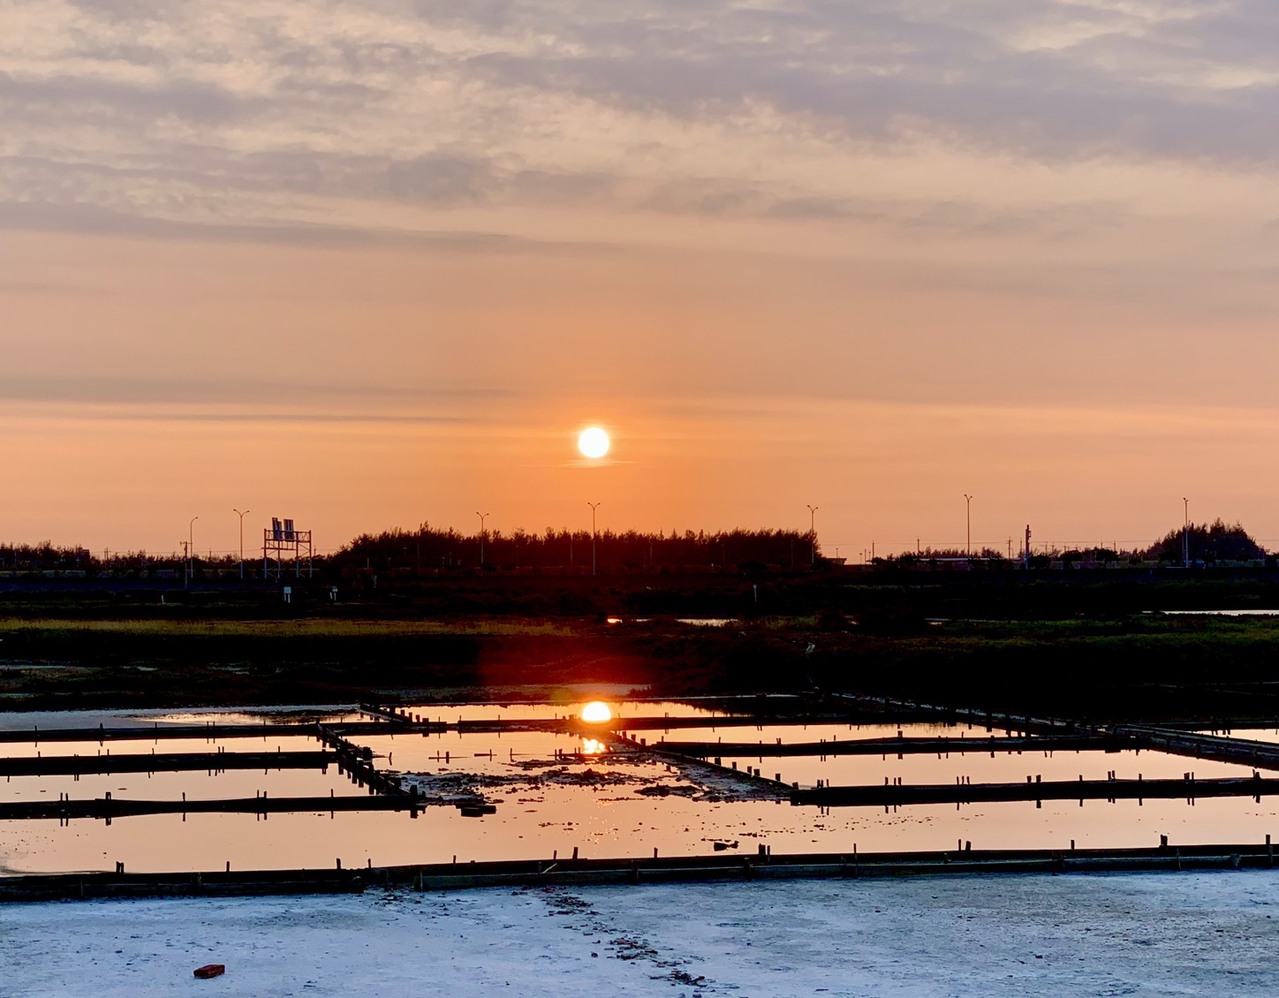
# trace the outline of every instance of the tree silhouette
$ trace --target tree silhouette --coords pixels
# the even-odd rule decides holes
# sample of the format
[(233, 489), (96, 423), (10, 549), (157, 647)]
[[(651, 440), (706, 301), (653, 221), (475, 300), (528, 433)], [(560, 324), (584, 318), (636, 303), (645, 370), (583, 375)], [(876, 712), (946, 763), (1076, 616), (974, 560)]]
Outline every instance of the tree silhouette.
[(1183, 545), (1188, 539), (1189, 559), (1194, 562), (1241, 561), (1264, 559), (1265, 551), (1239, 524), (1227, 525), (1219, 518), (1211, 524), (1190, 524), (1188, 528), (1174, 529), (1153, 544), (1143, 555), (1148, 560), (1179, 562), (1185, 557)]

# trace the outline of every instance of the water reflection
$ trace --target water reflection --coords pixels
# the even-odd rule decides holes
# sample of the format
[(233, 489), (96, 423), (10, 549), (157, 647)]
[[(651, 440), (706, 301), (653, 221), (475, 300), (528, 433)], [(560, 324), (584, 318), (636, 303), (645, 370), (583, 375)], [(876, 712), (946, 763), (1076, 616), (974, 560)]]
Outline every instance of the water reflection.
[[(426, 703), (405, 705), (404, 710), (427, 721), (449, 723), (509, 719), (555, 720), (577, 718), (585, 704), (608, 694), (597, 692), (595, 696), (569, 700), (557, 703), (512, 701), (457, 703), (452, 704)], [(695, 697), (688, 702), (629, 698), (625, 700), (606, 701), (615, 717), (653, 716), (700, 717), (729, 713), (721, 705), (721, 699), (699, 703)]]
[(613, 718), (613, 712), (609, 705), (602, 701), (591, 701), (582, 706), (579, 716), (583, 722), (594, 724), (604, 724), (610, 722)]
[(1195, 733), (1207, 735), (1226, 736), (1237, 739), (1270, 743), (1272, 744), (1279, 743), (1279, 729), (1272, 728), (1219, 729), (1202, 729)]
[(0, 872), (25, 872), (110, 869), (117, 860), (133, 871), (188, 871), (232, 868), (332, 868), (339, 857), (345, 866), (484, 860), (549, 858), (555, 851), (563, 856), (579, 845), (585, 858), (633, 857), (706, 854), (715, 842), (739, 840), (743, 851), (754, 852), (757, 844), (769, 844), (778, 853), (919, 850), (954, 849), (958, 840), (972, 841), (974, 849), (1067, 848), (1072, 838), (1080, 848), (1155, 846), (1163, 833), (1174, 843), (1260, 843), (1279, 828), (1279, 816), (1270, 801), (1205, 799), (1192, 806), (1180, 801), (1116, 802), (1056, 802), (984, 805), (957, 810), (944, 804), (897, 810), (838, 809), (828, 813), (759, 802), (702, 803), (677, 796), (649, 800), (611, 790), (548, 786), (533, 797), (503, 802), (494, 816), (465, 818), (454, 808), (428, 808), (414, 821), (404, 813), (271, 814), (268, 820), (234, 814), (159, 815), (117, 820), (110, 826), (91, 821), (6, 823), (0, 848)]
[[(0, 802), (56, 800), (62, 792), (74, 800), (97, 799), (111, 793), (115, 798), (130, 800), (182, 800), (204, 800), (254, 797), (261, 793), (269, 793), (271, 797), (292, 796), (326, 797), (332, 794), (339, 796), (367, 796), (368, 791), (355, 785), (333, 765), (326, 770), (244, 770), (180, 772), (69, 775), (7, 778), (0, 782)], [(7, 823), (0, 821), (0, 851), (7, 831)], [(120, 819), (127, 824), (131, 819)]]
[[(428, 788), (434, 779), (475, 788), (498, 807), (495, 814), (471, 818), (448, 806), (427, 807), (415, 820), (406, 813), (189, 814), (128, 817), (107, 824), (89, 819), (0, 822), (0, 872), (109, 869), (119, 860), (130, 870), (188, 870), (321, 867), (433, 862), (542, 858), (578, 847), (589, 858), (704, 854), (735, 841), (747, 852), (764, 843), (781, 852), (955, 848), (956, 841), (972, 841), (975, 848), (1047, 848), (1152, 846), (1166, 833), (1174, 843), (1260, 841), (1279, 830), (1275, 802), (1250, 798), (1158, 801), (1061, 801), (824, 810), (734, 795), (735, 778), (695, 764), (684, 765), (597, 737), (538, 731), (397, 733), (390, 723), (384, 733), (354, 738), (372, 750), (377, 768), (397, 771)], [(1035, 774), (1044, 779), (1174, 777), (1192, 770), (1199, 778), (1251, 775), (1244, 767), (1147, 752), (1029, 752), (797, 757), (746, 759), (788, 783), (875, 784), (899, 778), (908, 783), (949, 783), (966, 774), (974, 782), (1020, 782)], [(0, 784), (0, 800), (54, 799), (64, 792), (77, 799), (114, 795), (150, 799), (316, 796), (368, 793), (330, 767), (329, 771), (284, 770), (14, 778)], [(940, 725), (853, 726), (822, 724), (762, 726), (754, 735), (760, 744), (840, 738), (957, 734)], [(59, 746), (11, 745), (0, 749), (12, 755), (97, 753), (96, 742)], [(648, 715), (689, 705), (617, 703), (621, 716)], [(316, 747), (313, 738), (270, 738), (269, 748)], [(577, 716), (578, 705), (539, 705), (543, 717)], [(494, 717), (495, 705), (464, 705), (447, 709), (476, 720), (481, 708)], [(226, 751), (263, 749), (260, 739), (225, 740)], [(165, 751), (208, 750), (199, 740), (166, 743)], [(531, 717), (531, 705), (495, 709)]]

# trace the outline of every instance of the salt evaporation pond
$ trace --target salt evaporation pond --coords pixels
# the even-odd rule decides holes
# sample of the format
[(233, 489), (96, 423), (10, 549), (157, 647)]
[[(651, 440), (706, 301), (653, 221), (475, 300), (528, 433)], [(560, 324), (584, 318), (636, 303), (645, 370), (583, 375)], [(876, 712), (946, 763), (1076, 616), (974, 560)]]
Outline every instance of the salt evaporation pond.
[(1226, 736), (1236, 739), (1262, 742), (1274, 744), (1279, 742), (1279, 729), (1269, 728), (1260, 729), (1256, 728), (1232, 728), (1227, 731), (1208, 729), (1199, 729), (1196, 734)]
[(112, 755), (165, 754), (204, 754), (222, 750), (229, 752), (319, 751), (321, 747), (317, 739), (310, 733), (294, 735), (270, 735), (226, 738), (171, 738), (149, 737), (137, 739), (98, 741), (48, 741), (7, 743), (0, 745), (0, 757), (15, 758), (66, 757), (108, 757)]
[(878, 784), (899, 780), (906, 784), (954, 784), (958, 778), (967, 777), (970, 783), (1018, 783), (1039, 778), (1045, 781), (1078, 780), (1105, 780), (1113, 773), (1115, 779), (1182, 779), (1187, 772), (1199, 779), (1252, 777), (1252, 768), (1224, 762), (1190, 758), (1151, 751), (1135, 751), (1059, 750), (1051, 751), (956, 752), (942, 755), (908, 754), (759, 757), (746, 753), (720, 755), (726, 766), (733, 760), (746, 760), (765, 775), (806, 788), (816, 786), (819, 780), (835, 786)]
[[(107, 870), (122, 861), (128, 870), (183, 871), (218, 869), (320, 868), (458, 861), (544, 858), (573, 852), (593, 858), (707, 854), (717, 842), (747, 854), (764, 844), (781, 853), (953, 849), (960, 840), (982, 849), (1150, 846), (1166, 834), (1173, 843), (1260, 842), (1279, 831), (1279, 803), (1245, 798), (1157, 801), (1061, 801), (870, 808), (795, 807), (770, 799), (741, 799), (744, 787), (698, 763), (672, 766), (627, 754), (575, 755), (589, 746), (579, 735), (544, 732), (393, 734), (387, 732), (352, 738), (375, 751), (377, 767), (410, 774), (428, 791), (436, 779), (469, 781), (498, 807), (495, 814), (468, 818), (451, 806), (428, 806), (414, 819), (406, 812), (373, 812), (153, 815), (115, 819), (110, 825), (90, 819), (0, 822), (0, 872)], [(1148, 752), (1024, 752), (1019, 754), (881, 755), (767, 759), (753, 764), (792, 783), (876, 784), (899, 777), (910, 783), (952, 783), (965, 774), (974, 782), (1021, 782), (1030, 774), (1047, 779), (1104, 779), (1111, 770), (1121, 778), (1249, 776), (1251, 769)], [(315, 770), (201, 772), (41, 778), (15, 777), (0, 786), (1, 799), (35, 799), (65, 792), (75, 798), (100, 797), (108, 789), (118, 798), (191, 798), (365, 794), (330, 767), (328, 774)], [(934, 725), (809, 725), (733, 728), (733, 741), (750, 731), (759, 740), (815, 741), (826, 738), (958, 735), (961, 730), (985, 739), (985, 730)], [(492, 719), (576, 716), (579, 704), (426, 706), (409, 712), (448, 719)], [(315, 750), (316, 740), (300, 736), (224, 739), (225, 751)], [(699, 708), (659, 702), (622, 704), (623, 717)], [(676, 730), (670, 740), (705, 740), (706, 728)], [(220, 711), (218, 725), (238, 716), (260, 723), (263, 715)], [(112, 744), (115, 751), (152, 747), (145, 741)], [(142, 720), (184, 718), (194, 715), (169, 712)], [(2, 750), (27, 755), (31, 745), (11, 745)], [(39, 749), (49, 754), (74, 754), (52, 744)], [(180, 750), (208, 750), (200, 739)], [(183, 741), (169, 740), (164, 749), (178, 751)]]
[[(578, 718), (585, 700), (562, 703), (541, 703), (512, 701), (499, 704), (409, 704), (401, 710), (411, 715), (420, 715), (423, 721), (451, 723), (526, 720), (546, 721)], [(719, 700), (713, 701), (713, 705), (699, 705), (695, 702), (680, 702), (665, 700), (621, 700), (599, 697), (608, 703), (615, 718), (656, 717), (686, 718), (691, 717), (740, 716), (719, 708)], [(768, 702), (753, 699), (752, 703)], [(785, 698), (787, 702), (793, 702), (793, 698)]]
[(1073, 839), (1080, 848), (1150, 847), (1166, 834), (1173, 843), (1259, 842), (1279, 831), (1279, 814), (1271, 800), (1256, 806), (1251, 799), (1204, 799), (1191, 806), (1181, 801), (1117, 802), (1050, 802), (964, 806), (930, 805), (893, 810), (857, 808), (822, 810), (761, 802), (704, 803), (678, 797), (644, 800), (611, 792), (561, 787), (505, 798), (495, 815), (468, 819), (449, 807), (428, 808), (415, 820), (402, 813), (271, 814), (267, 819), (235, 814), (154, 815), (115, 820), (111, 825), (81, 819), (61, 828), (54, 822), (6, 822), (0, 836), (0, 870), (6, 873), (111, 869), (117, 860), (133, 871), (189, 871), (232, 868), (332, 868), (339, 857), (345, 867), (477, 860), (538, 859), (569, 855), (574, 847), (590, 858), (634, 857), (707, 854), (715, 841), (734, 843), (745, 853), (764, 843), (780, 853), (954, 849), (958, 840), (972, 841), (974, 848), (1067, 848)]
[[(340, 796), (367, 795), (367, 790), (359, 788), (339, 773), (336, 765), (329, 765), (327, 772), (316, 769), (234, 769), (209, 773), (205, 771), (35, 776), (12, 776), (0, 781), (0, 801), (7, 802), (57, 799), (59, 794), (66, 793), (73, 799), (101, 798), (108, 792), (118, 799), (137, 800), (181, 800), (184, 793), (188, 799), (251, 798), (268, 791), (271, 796)], [(312, 741), (310, 750), (318, 750), (318, 745)], [(0, 838), (4, 830), (4, 823), (0, 823)]]
[(320, 721), (327, 724), (336, 724), (367, 719), (365, 715), (349, 707), (274, 707), (228, 709), (224, 708), (192, 708), (180, 711), (164, 708), (131, 710), (125, 712), (109, 710), (0, 712), (0, 731), (32, 731), (36, 736), (41, 729), (81, 729), (96, 728), (100, 725), (122, 728), (153, 729), (158, 726), (203, 724), (212, 725), (246, 725), (280, 721), (309, 722)]

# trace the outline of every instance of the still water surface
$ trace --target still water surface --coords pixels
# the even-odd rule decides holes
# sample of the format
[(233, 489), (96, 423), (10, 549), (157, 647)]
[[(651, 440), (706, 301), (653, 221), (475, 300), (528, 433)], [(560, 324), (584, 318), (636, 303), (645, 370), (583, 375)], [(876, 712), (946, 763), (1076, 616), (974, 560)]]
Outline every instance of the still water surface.
[[(232, 868), (329, 868), (340, 858), (344, 866), (550, 857), (554, 853), (599, 857), (709, 854), (717, 840), (750, 854), (762, 843), (782, 852), (949, 849), (966, 839), (976, 848), (1036, 848), (1151, 846), (1165, 833), (1173, 843), (1263, 841), (1267, 833), (1279, 837), (1279, 802), (1247, 798), (1182, 801), (1061, 802), (922, 806), (892, 809), (795, 807), (769, 800), (723, 800), (724, 786), (707, 781), (701, 770), (639, 760), (625, 754), (576, 758), (582, 738), (542, 732), (382, 735), (355, 738), (374, 750), (378, 767), (422, 775), (423, 781), (466, 774), (497, 807), (497, 814), (469, 819), (450, 806), (429, 807), (413, 820), (407, 813), (211, 814), (159, 815), (115, 819), (110, 826), (96, 820), (0, 822), (0, 873), (108, 869), (121, 860), (129, 870), (187, 871)], [(885, 778), (922, 783), (1025, 781), (1025, 777), (1104, 779), (1112, 769), (1120, 778), (1251, 775), (1251, 769), (1151, 753), (1089, 752), (1054, 753), (851, 756), (745, 760), (791, 783), (882, 784)], [(365, 793), (332, 769), (322, 771), (240, 771), (11, 779), (0, 786), (4, 800), (99, 797), (109, 789), (118, 798), (204, 798)], [(756, 740), (895, 736), (900, 726), (811, 725), (755, 731)], [(300, 737), (225, 740), (226, 750), (315, 749), (316, 741)], [(421, 709), (441, 716), (496, 717), (498, 708), (471, 706)], [(929, 725), (903, 725), (904, 735), (919, 736), (967, 730)], [(627, 704), (631, 716), (651, 716), (654, 710), (690, 709), (685, 705)], [(76, 746), (41, 745), (44, 754), (97, 753), (93, 743)], [(208, 749), (198, 742), (163, 742), (166, 751)], [(674, 740), (703, 740), (705, 730), (673, 732)], [(548, 718), (574, 712), (563, 705), (542, 705)], [(526, 716), (527, 706), (506, 706), (502, 716)], [(32, 747), (14, 745), (0, 751), (28, 754)]]

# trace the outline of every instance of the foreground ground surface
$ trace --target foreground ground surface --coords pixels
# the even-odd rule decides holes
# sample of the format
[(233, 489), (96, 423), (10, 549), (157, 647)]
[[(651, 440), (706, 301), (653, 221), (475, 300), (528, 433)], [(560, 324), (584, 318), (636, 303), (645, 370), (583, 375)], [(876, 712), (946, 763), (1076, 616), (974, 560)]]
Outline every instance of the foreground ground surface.
[[(184, 993), (254, 995), (556, 995), (586, 992), (619, 996), (978, 995), (1073, 994), (1084, 995), (1273, 995), (1279, 984), (1272, 956), (1279, 941), (1279, 873), (1251, 873), (925, 878), (903, 880), (712, 884), (427, 894), (370, 892), (364, 896), (124, 901), (0, 906), (0, 964), (5, 995), (139, 995)], [(196, 981), (191, 970), (210, 961), (227, 965), (225, 977)]]

